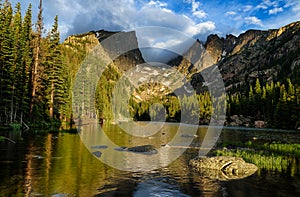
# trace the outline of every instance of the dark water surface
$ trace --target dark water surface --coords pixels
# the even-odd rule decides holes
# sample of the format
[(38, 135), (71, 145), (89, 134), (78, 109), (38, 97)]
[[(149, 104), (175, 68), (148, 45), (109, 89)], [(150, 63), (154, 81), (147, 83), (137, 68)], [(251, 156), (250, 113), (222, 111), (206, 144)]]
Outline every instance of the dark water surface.
[[(119, 151), (104, 140), (96, 141), (92, 146), (86, 147), (78, 134), (35, 132), (31, 131), (22, 133), (8, 133), (8, 137), (15, 140), (16, 144), (6, 141), (0, 142), (0, 196), (96, 196), (183, 196), (236, 196), (240, 197), (247, 196), (300, 196), (300, 167), (299, 160), (295, 163), (297, 171), (293, 176), (288, 172), (279, 173), (260, 170), (252, 176), (241, 180), (223, 181), (214, 180), (207, 177), (201, 177), (188, 166), (189, 160), (198, 155), (198, 150), (194, 148), (188, 149), (177, 159), (169, 164), (171, 155), (166, 155), (159, 160), (163, 167), (146, 172), (129, 172), (116, 169), (100, 161), (97, 157), (104, 159)], [(134, 137), (127, 134), (115, 125), (107, 125), (103, 127), (105, 133), (116, 145), (129, 147), (147, 144), (153, 144), (158, 150), (170, 141), (178, 131), (178, 124), (168, 123), (154, 135), (147, 137)], [(269, 130), (249, 130), (224, 128), (222, 132), (219, 143), (242, 142), (255, 139), (267, 142), (278, 141), (290, 143), (300, 143), (300, 133), (294, 132), (281, 132)], [(137, 163), (143, 166), (145, 161), (138, 161), (139, 156), (124, 158), (116, 158), (116, 162), (122, 162), (126, 165)], [(199, 146), (204, 138), (207, 128), (199, 127), (196, 138), (192, 141), (192, 146)], [(80, 136), (94, 136), (96, 127), (87, 126), (80, 129)], [(182, 136), (182, 141), (188, 140), (194, 136)], [(93, 155), (89, 150), (99, 153)]]

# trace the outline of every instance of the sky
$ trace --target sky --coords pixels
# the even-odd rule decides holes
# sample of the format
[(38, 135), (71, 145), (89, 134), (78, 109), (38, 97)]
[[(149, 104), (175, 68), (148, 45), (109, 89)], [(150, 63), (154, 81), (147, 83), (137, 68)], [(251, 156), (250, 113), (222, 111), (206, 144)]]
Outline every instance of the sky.
[[(171, 29), (193, 38), (205, 41), (207, 36), (213, 33), (223, 37), (229, 34), (237, 35), (249, 29), (274, 29), (288, 24), (300, 20), (300, 0), (43, 0), (43, 12), (45, 29), (49, 30), (53, 23), (55, 15), (58, 15), (59, 21), (59, 27), (62, 41), (69, 35), (84, 33), (93, 30), (98, 30), (103, 29), (113, 31), (127, 31), (150, 26), (156, 26)], [(170, 36), (164, 40), (151, 39), (148, 34), (147, 41), (150, 46), (163, 47), (171, 43), (179, 43), (183, 40), (177, 40), (176, 35)], [(36, 20), (39, 0), (10, 0), (14, 6), (16, 2), (20, 2), (24, 13), (29, 3), (33, 5), (33, 12), (34, 20)]]

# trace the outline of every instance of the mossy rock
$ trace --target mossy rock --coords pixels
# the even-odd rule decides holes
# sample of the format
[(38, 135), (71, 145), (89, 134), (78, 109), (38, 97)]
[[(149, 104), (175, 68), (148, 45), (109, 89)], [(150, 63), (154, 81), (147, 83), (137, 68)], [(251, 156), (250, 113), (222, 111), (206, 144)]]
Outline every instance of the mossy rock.
[(245, 162), (242, 158), (229, 156), (218, 156), (216, 157), (209, 157), (205, 158), (197, 157), (191, 160), (190, 160), (189, 164), (193, 167), (194, 170), (198, 172), (202, 175), (206, 177), (208, 177), (212, 179), (225, 180), (229, 180), (240, 179), (245, 178), (255, 173), (258, 169), (256, 165), (249, 163)]

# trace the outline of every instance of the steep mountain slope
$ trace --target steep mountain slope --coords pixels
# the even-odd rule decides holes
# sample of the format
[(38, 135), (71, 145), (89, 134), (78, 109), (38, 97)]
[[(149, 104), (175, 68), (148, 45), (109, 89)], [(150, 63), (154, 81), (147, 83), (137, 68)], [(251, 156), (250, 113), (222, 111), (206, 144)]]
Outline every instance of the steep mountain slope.
[[(98, 31), (92, 31), (88, 33), (84, 34), (74, 35), (70, 36), (64, 41), (64, 45), (68, 48), (70, 48), (73, 52), (80, 51), (80, 56), (86, 56), (97, 46), (101, 43), (101, 47), (107, 52), (116, 67), (122, 72), (126, 71), (134, 67), (139, 64), (141, 64), (145, 62), (139, 49), (138, 48), (138, 44), (135, 32), (115, 32), (100, 30)], [(123, 51), (127, 48), (133, 49), (128, 51)], [(80, 61), (83, 61), (84, 57), (82, 57)]]
[(136, 35), (134, 31), (128, 32), (113, 32), (101, 30), (97, 31), (93, 31), (101, 44), (108, 54), (109, 54), (113, 61), (116, 66), (122, 71), (127, 71), (139, 64), (141, 64), (145, 62), (139, 49)]
[(69, 36), (64, 43), (66, 63), (72, 67), (72, 71), (73, 90), (73, 111), (75, 116), (84, 116), (87, 118), (95, 118), (97, 115), (100, 120), (112, 120), (111, 105), (112, 92), (117, 82), (123, 74), (140, 64), (145, 62), (139, 49), (135, 32), (111, 32), (100, 30), (101, 31), (91, 32), (85, 34)]
[[(300, 22), (295, 22), (279, 29), (263, 31), (259, 30), (250, 30), (236, 37), (232, 35), (229, 35), (224, 38), (220, 38), (216, 35), (209, 36), (205, 44), (206, 52), (210, 54), (211, 58), (215, 64), (217, 64), (223, 77), (227, 90), (231, 90), (237, 87), (242, 87), (245, 85), (253, 83), (258, 78), (265, 82), (272, 81), (282, 81), (289, 77), (294, 81), (297, 81), (300, 68)], [(193, 75), (193, 84), (200, 86), (203, 81), (200, 73), (198, 73)], [(181, 64), (185, 64), (183, 61)]]

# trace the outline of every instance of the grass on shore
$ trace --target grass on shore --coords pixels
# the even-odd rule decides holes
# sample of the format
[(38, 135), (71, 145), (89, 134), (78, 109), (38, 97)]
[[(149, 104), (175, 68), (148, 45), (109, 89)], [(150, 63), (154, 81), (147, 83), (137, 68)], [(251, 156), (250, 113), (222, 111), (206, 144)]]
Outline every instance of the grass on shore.
[(299, 171), (297, 163), (297, 159), (300, 155), (300, 144), (292, 144), (276, 143), (276, 142), (261, 144), (263, 145), (253, 144), (250, 140), (244, 144), (245, 148), (229, 149), (217, 150), (215, 154), (218, 156), (234, 156), (243, 158), (246, 161), (252, 163), (256, 165), (261, 169), (265, 169), (265, 170), (290, 173), (292, 176)]

